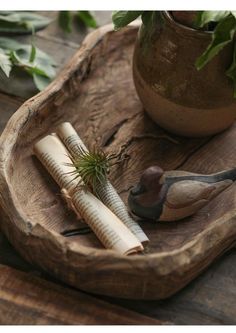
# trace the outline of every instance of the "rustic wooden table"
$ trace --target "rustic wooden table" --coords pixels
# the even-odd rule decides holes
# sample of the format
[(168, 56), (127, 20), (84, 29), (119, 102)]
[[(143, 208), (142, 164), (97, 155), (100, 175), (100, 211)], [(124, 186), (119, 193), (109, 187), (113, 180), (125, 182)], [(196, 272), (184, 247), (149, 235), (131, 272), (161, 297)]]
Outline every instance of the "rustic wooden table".
[[(232, 250), (211, 266), (207, 271), (176, 295), (165, 301), (138, 301), (126, 300), (90, 295), (64, 285), (38, 268), (34, 267), (23, 260), (9, 243), (0, 231), (0, 324), (147, 324), (156, 325), (165, 323), (174, 324), (236, 324), (236, 250)], [(75, 31), (68, 35), (59, 29), (56, 20), (45, 29), (36, 34), (35, 44), (53, 56), (57, 62), (59, 71), (76, 51), (88, 31)], [(0, 125), (1, 133), (9, 118), (26, 99), (0, 92), (0, 106), (1, 110)], [(100, 25), (111, 23), (111, 12), (101, 12), (94, 12)], [(57, 12), (42, 13), (56, 19)], [(25, 41), (31, 37), (22, 35), (18, 40)]]

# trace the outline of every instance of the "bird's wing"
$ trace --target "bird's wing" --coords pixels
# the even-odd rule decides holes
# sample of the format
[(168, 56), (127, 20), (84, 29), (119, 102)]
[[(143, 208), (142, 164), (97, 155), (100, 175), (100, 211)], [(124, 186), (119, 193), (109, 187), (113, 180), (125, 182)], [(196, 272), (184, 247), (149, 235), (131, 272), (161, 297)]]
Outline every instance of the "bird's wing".
[(219, 182), (212, 184), (196, 181), (190, 180), (180, 181), (175, 183), (171, 185), (168, 191), (166, 199), (166, 205), (171, 208), (171, 207), (176, 209), (185, 207), (195, 203), (201, 200), (210, 200), (230, 185), (232, 184), (232, 180), (227, 180)]
[(230, 186), (233, 182), (230, 180), (221, 181), (214, 184), (210, 184), (202, 182), (192, 181), (181, 181), (171, 185), (167, 194), (166, 200), (163, 206), (162, 214), (159, 219), (161, 221), (174, 221), (182, 219), (195, 213), (208, 203), (212, 199), (225, 189)]

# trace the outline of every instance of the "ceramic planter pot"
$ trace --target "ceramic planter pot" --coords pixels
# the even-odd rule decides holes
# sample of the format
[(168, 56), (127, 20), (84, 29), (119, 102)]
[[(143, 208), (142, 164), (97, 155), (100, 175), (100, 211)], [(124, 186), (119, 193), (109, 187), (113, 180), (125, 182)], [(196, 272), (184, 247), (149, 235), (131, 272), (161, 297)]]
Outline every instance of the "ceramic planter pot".
[(233, 97), (233, 84), (225, 73), (232, 61), (232, 45), (229, 45), (200, 71), (195, 68), (195, 62), (197, 58), (205, 49), (211, 40), (211, 33), (195, 30), (175, 22), (168, 12), (162, 12), (159, 17), (155, 19), (151, 29), (147, 29), (142, 25), (139, 31), (134, 52), (133, 65), (133, 73), (136, 89), (144, 108), (156, 123), (169, 131), (181, 135), (195, 137), (205, 136), (218, 133), (229, 127), (234, 121), (236, 114), (236, 101)]

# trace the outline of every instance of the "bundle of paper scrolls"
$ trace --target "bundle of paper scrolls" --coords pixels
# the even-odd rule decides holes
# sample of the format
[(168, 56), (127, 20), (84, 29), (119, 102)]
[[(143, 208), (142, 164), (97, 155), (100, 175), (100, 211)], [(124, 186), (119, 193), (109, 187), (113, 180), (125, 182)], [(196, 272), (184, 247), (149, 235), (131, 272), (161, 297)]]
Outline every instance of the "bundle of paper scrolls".
[(77, 170), (71, 164), (70, 155), (75, 156), (79, 153), (81, 146), (84, 150), (88, 150), (70, 123), (66, 122), (61, 124), (58, 128), (56, 133), (46, 136), (37, 143), (34, 148), (34, 152), (41, 162), (58, 184), (62, 190), (71, 201), (71, 205), (77, 215), (83, 218), (106, 248), (114, 250), (125, 255), (138, 252), (144, 250), (143, 246), (149, 242), (148, 238), (138, 224), (129, 215), (124, 203), (121, 206), (113, 203), (117, 202), (121, 203), (121, 199), (108, 180), (103, 190), (106, 191), (106, 188), (114, 194), (112, 199), (113, 204), (109, 201), (105, 203), (101, 201), (85, 187), (81, 186), (81, 177), (75, 178), (72, 172)]

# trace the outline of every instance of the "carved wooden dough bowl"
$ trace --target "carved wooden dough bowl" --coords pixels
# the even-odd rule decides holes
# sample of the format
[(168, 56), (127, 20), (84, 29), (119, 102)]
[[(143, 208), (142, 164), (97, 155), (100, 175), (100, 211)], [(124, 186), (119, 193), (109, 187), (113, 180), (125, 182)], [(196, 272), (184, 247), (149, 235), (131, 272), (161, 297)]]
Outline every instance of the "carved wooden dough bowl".
[(25, 102), (9, 121), (1, 138), (0, 202), (2, 209), (1, 227), (11, 242), (26, 260), (36, 264), (65, 282), (73, 286), (89, 292), (119, 297), (142, 299), (164, 299), (178, 291), (198, 275), (214, 260), (234, 245), (236, 238), (235, 185), (233, 185), (195, 215), (177, 223), (163, 223), (151, 224), (143, 221), (142, 226), (151, 239), (149, 251), (143, 255), (121, 256), (110, 250), (105, 250), (93, 234), (76, 236), (67, 238), (60, 235), (62, 231), (75, 228), (77, 223), (74, 213), (69, 212), (60, 195), (59, 188), (32, 154), (32, 148), (36, 141), (55, 130), (56, 126), (64, 121), (69, 121), (75, 126), (87, 146), (96, 143), (102, 145), (106, 151), (118, 151), (121, 145), (126, 144), (126, 152), (131, 158), (112, 171), (110, 179), (125, 201), (132, 185), (137, 182), (143, 169), (154, 163), (159, 164), (164, 170), (179, 169), (204, 173), (210, 173), (234, 167), (236, 160), (236, 126), (213, 138), (195, 139), (174, 138), (178, 144), (165, 137), (165, 132), (152, 122), (144, 112), (133, 85), (132, 76), (132, 54), (138, 26), (133, 26), (118, 32), (113, 32), (111, 25), (99, 29), (88, 36), (70, 63), (50, 86), (46, 90)]

